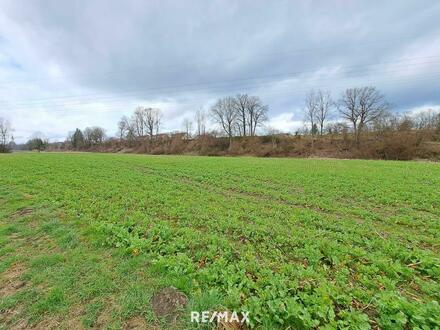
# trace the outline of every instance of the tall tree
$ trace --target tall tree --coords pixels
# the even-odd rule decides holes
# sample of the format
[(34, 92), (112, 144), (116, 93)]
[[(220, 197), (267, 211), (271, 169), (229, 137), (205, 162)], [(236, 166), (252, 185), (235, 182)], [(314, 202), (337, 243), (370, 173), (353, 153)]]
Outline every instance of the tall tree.
[(236, 124), (240, 136), (255, 136), (257, 127), (267, 121), (267, 117), (268, 107), (262, 103), (259, 97), (255, 96), (250, 96), (247, 94), (237, 94), (232, 100), (232, 104), (236, 113)]
[(197, 136), (202, 136), (206, 134), (206, 113), (201, 109), (200, 109), (196, 111), (195, 118), (196, 123), (197, 127)]
[(73, 148), (78, 150), (82, 148), (84, 145), (84, 136), (82, 132), (78, 127), (73, 134), (71, 139), (71, 143), (73, 147)]
[(146, 130), (147, 135), (149, 136), (150, 140), (154, 138), (153, 137), (159, 133), (160, 126), (161, 122), (161, 113), (159, 109), (150, 108), (146, 108), (145, 111), (144, 122)]
[(234, 99), (231, 97), (225, 97), (227, 98), (220, 99), (215, 103), (211, 109), (211, 115), (214, 122), (218, 124), (222, 129), (229, 139), (229, 143), (231, 146), (232, 139), (236, 125), (238, 115), (236, 109), (234, 105)]
[(314, 91), (310, 91), (306, 96), (305, 103), (305, 114), (306, 120), (310, 126), (311, 130), (312, 130), (315, 124), (316, 124), (318, 108), (318, 99), (317, 95)]
[(235, 111), (237, 115), (237, 125), (240, 135), (244, 137), (248, 135), (247, 124), (248, 126), (248, 102), (249, 98), (247, 94), (239, 94), (234, 98), (233, 99), (233, 104)]
[(306, 120), (310, 126), (310, 130), (312, 137), (312, 141), (311, 146), (313, 150), (314, 147), (314, 136), (317, 132), (316, 120), (318, 111), (318, 104), (319, 106), (318, 97), (317, 95), (313, 90), (306, 95), (305, 104), (305, 114)]
[(355, 144), (359, 147), (360, 143), (361, 134), (367, 125), (381, 117), (389, 107), (389, 103), (385, 100), (385, 96), (378, 91), (375, 87), (361, 87), (359, 88), (351, 88), (346, 90), (343, 94), (339, 102), (338, 109), (344, 118), (352, 123), (355, 140)]
[(147, 136), (151, 139), (158, 134), (160, 128), (161, 120), (161, 110), (149, 107), (149, 108), (140, 106), (135, 109), (135, 110), (131, 118), (131, 122), (128, 127), (132, 126), (134, 133), (137, 137), (143, 137)]
[(145, 136), (145, 114), (146, 110), (144, 107), (140, 106), (135, 109), (131, 119), (135, 132), (136, 136), (141, 137)]
[(358, 128), (359, 116), (360, 116), (358, 108), (359, 108), (360, 88), (351, 88), (344, 91), (342, 96), (338, 103), (338, 109), (344, 119), (348, 121), (352, 124), (354, 136), (355, 136), (355, 142), (357, 143), (358, 132)]
[(126, 137), (128, 132), (130, 129), (130, 123), (129, 119), (125, 116), (122, 116), (118, 123), (118, 135), (121, 142), (125, 137)]
[(192, 134), (192, 124), (193, 124), (191, 120), (187, 118), (184, 118), (183, 121), (182, 125), (186, 135), (186, 139), (190, 139)]
[(323, 91), (319, 90), (317, 93), (317, 104), (316, 119), (317, 123), (319, 126), (319, 132), (321, 136), (323, 135), (323, 131), (325, 123), (326, 120), (329, 114), (332, 104), (331, 96), (329, 91)]
[(263, 124), (267, 119), (268, 106), (264, 105), (263, 104), (259, 97), (255, 96), (251, 96), (247, 98), (246, 107), (249, 136), (255, 136), (257, 127)]

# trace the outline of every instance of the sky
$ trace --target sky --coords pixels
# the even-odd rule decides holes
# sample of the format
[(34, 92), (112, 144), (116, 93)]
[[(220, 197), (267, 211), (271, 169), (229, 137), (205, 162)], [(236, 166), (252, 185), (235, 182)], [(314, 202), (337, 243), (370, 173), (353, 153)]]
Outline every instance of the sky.
[(347, 87), (374, 86), (384, 93), (396, 112), (409, 112), (429, 108), (440, 109), (440, 2), (436, 0), (353, 1), (345, 0), (319, 1), (248, 1), (244, 0), (182, 1), (120, 1), (106, 0), (50, 1), (0, 0), (0, 116), (11, 122), (16, 142), (24, 142), (37, 131), (52, 141), (64, 141), (69, 131), (95, 125), (103, 127), (109, 136), (116, 134), (119, 117), (132, 114), (136, 106), (157, 107), (163, 112), (162, 131), (182, 130), (183, 118), (193, 119), (196, 110), (208, 111), (217, 98), (242, 93), (259, 96), (269, 107), (269, 126), (284, 132), (292, 132), (301, 127), (304, 119), (304, 98), (310, 90), (328, 90), (336, 100)]

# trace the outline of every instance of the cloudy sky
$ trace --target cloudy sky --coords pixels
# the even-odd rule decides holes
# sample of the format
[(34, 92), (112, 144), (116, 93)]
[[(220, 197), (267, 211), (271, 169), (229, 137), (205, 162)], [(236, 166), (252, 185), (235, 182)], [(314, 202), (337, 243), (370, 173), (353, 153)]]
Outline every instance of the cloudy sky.
[(304, 95), (311, 89), (328, 89), (336, 99), (345, 88), (372, 84), (384, 92), (396, 111), (412, 111), (429, 107), (440, 108), (440, 4), (439, 0), (353, 1), (346, 0), (320, 1), (214, 1), (112, 1), (108, 0), (60, 1), (0, 0), (0, 115), (11, 122), (17, 142), (23, 142), (35, 132), (41, 132), (52, 141), (63, 140), (69, 131), (93, 125), (103, 126), (109, 135), (116, 133), (116, 124), (121, 115), (129, 115), (137, 105), (159, 107), (163, 113), (163, 131), (181, 129), (183, 117), (192, 118), (196, 110), (209, 108), (218, 97), (240, 93), (258, 95), (270, 108), (270, 125), (284, 131), (292, 131), (301, 126)]

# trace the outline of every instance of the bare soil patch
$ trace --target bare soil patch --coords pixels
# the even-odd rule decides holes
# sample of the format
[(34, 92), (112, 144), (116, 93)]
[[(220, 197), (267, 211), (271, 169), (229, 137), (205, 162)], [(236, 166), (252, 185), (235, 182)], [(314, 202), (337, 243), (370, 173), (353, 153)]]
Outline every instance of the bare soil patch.
[(0, 284), (0, 296), (9, 296), (14, 294), (26, 286), (26, 282), (19, 279), (24, 272), (26, 268), (23, 264), (18, 263), (13, 265), (1, 275)]
[(173, 287), (167, 287), (162, 289), (153, 295), (151, 302), (153, 311), (156, 316), (160, 318), (164, 318), (168, 323), (175, 323), (180, 315), (182, 310), (186, 306), (188, 299), (185, 294)]
[(76, 306), (71, 307), (69, 311), (69, 314), (67, 319), (64, 323), (66, 329), (84, 329), (84, 326), (82, 325), (81, 318), (84, 313), (84, 307), (79, 305), (74, 305)]
[(21, 216), (25, 216), (30, 214), (34, 212), (34, 209), (29, 207), (26, 207), (22, 208), (17, 211), (12, 215), (16, 217)]
[(28, 325), (26, 321), (22, 319), (20, 319), (14, 322), (14, 318), (22, 311), (22, 308), (23, 307), (20, 306), (0, 312), (0, 324), (4, 325), (8, 325), (8, 329), (12, 329), (16, 330), (21, 329), (26, 329)]
[(144, 329), (152, 330), (156, 330), (157, 328), (153, 326), (148, 326), (146, 322), (142, 317), (138, 316), (135, 316), (137, 317), (134, 317), (125, 322), (124, 326), (123, 324), (123, 329), (126, 330), (146, 330)]

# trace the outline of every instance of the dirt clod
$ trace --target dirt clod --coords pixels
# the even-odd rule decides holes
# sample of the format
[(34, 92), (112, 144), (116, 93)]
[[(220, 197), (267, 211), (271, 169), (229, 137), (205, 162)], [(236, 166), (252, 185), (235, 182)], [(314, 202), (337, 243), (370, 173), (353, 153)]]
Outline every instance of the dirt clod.
[(162, 289), (153, 295), (151, 302), (153, 311), (156, 316), (160, 318), (164, 318), (167, 322), (172, 323), (176, 321), (182, 309), (187, 305), (188, 299), (185, 294), (173, 287), (167, 287)]

